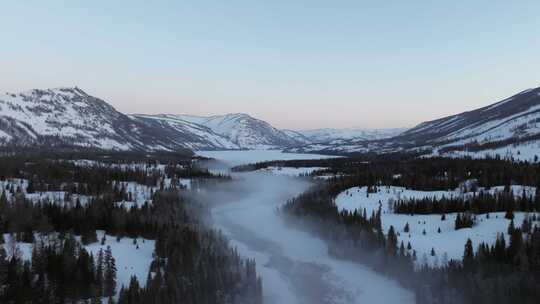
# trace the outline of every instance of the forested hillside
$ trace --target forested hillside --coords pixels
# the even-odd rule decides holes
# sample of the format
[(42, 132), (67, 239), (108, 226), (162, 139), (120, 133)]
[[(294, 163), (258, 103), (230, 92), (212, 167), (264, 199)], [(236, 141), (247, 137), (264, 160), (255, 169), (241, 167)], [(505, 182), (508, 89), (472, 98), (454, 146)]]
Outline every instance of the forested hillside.
[(0, 180), (0, 252), (0, 302), (5, 303), (71, 303), (75, 302), (96, 303), (103, 301), (113, 303), (262, 303), (261, 281), (256, 273), (254, 262), (240, 257), (221, 234), (207, 226), (208, 209), (190, 197), (189, 191), (209, 182), (226, 182), (229, 177), (212, 174), (192, 166), (192, 159), (170, 158), (165, 162), (145, 155), (129, 162), (119, 158), (107, 158), (99, 160), (55, 159), (27, 155), (23, 156), (5, 156), (0, 159), (2, 173)]

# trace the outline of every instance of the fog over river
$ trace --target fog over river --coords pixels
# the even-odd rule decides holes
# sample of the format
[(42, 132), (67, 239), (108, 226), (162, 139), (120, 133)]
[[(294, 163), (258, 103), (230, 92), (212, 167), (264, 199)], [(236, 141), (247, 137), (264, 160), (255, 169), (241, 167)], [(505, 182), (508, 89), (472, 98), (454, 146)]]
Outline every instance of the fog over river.
[[(228, 183), (224, 183), (203, 193), (209, 201), (215, 202), (212, 208), (212, 216), (216, 227), (229, 237), (233, 246), (237, 247), (241, 255), (256, 260), (258, 273), (262, 278), (265, 304), (281, 304), (356, 303), (414, 303), (414, 295), (401, 287), (395, 282), (359, 264), (337, 259), (328, 254), (326, 244), (315, 236), (287, 226), (275, 210), (289, 199), (306, 190), (310, 185), (308, 180), (280, 175), (274, 175), (262, 172), (233, 173), (235, 181)], [(213, 168), (224, 170), (231, 166), (265, 160), (319, 158), (325, 156), (294, 154), (285, 154), (274, 151), (231, 151), (227, 152), (200, 152), (198, 154), (218, 159), (222, 164)]]

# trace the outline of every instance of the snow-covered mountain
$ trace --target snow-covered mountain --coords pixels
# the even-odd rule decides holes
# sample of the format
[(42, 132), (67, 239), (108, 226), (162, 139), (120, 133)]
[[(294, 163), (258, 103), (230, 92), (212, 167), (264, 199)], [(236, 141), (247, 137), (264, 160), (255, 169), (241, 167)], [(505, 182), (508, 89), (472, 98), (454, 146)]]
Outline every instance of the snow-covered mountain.
[[(298, 131), (280, 130), (266, 122), (241, 113), (205, 117), (189, 115), (173, 115), (169, 114), (153, 115), (140, 114), (128, 115), (121, 113), (104, 101), (88, 94), (76, 87), (72, 88), (65, 87), (45, 90), (36, 89), (20, 93), (7, 93), (0, 96), (0, 144), (5, 145), (59, 148), (91, 148), (109, 150), (179, 151), (183, 149), (200, 150), (245, 149), (282, 149), (311, 143), (332, 138), (328, 134), (324, 139), (310, 134), (310, 138)], [(338, 134), (338, 130), (333, 131)]]
[(42, 90), (36, 89), (20, 93), (6, 93), (0, 96), (0, 144), (18, 146), (56, 148), (87, 148), (125, 151), (130, 150), (153, 151), (186, 151), (190, 146), (185, 144), (186, 141), (178, 136), (171, 138), (162, 136), (164, 129), (160, 124), (144, 122), (130, 117), (117, 111), (105, 101), (89, 95), (80, 89), (75, 88), (59, 88)]
[(482, 108), (423, 123), (405, 132), (395, 139), (402, 141), (413, 141), (418, 146), (428, 146), (433, 148), (433, 155), (460, 156), (467, 155), (472, 157), (489, 156), (511, 157), (521, 159), (530, 160), (540, 156), (540, 88), (526, 90), (496, 103)]
[(240, 147), (246, 149), (256, 149), (279, 148), (289, 147), (302, 144), (302, 142), (264, 121), (243, 113), (234, 113), (232, 114), (218, 115), (205, 117), (201, 116), (187, 115), (161, 115), (168, 117), (174, 117), (207, 127), (216, 133), (226, 137), (231, 141)]
[(419, 143), (440, 146), (448, 146), (471, 145), (480, 146), (486, 144), (491, 144), (503, 141), (518, 141), (525, 140), (540, 133), (540, 88), (526, 90), (489, 106), (423, 123), (403, 133), (398, 137), (402, 140), (411, 140)]
[(241, 113), (211, 116), (175, 115), (170, 114), (152, 115), (139, 114), (127, 115), (119, 112), (103, 100), (89, 95), (77, 87), (41, 90), (37, 89), (17, 94), (7, 93), (0, 96), (0, 145), (63, 148), (79, 147), (114, 150), (167, 151), (241, 149), (283, 149), (294, 152), (323, 152), (362, 153), (417, 152), (428, 155), (462, 156), (481, 157), (486, 155), (530, 159), (540, 156), (540, 88), (530, 89), (483, 108), (423, 123), (409, 130), (397, 129), (327, 129), (305, 130), (280, 130), (266, 122)]
[[(525, 159), (530, 159), (536, 155), (540, 156), (540, 88), (526, 90), (489, 106), (478, 109), (422, 123), (415, 127), (390, 138), (373, 140), (363, 140), (358, 138), (333, 140), (326, 143), (309, 144), (289, 150), (297, 152), (334, 151), (351, 153), (358, 152), (372, 152), (381, 153), (405, 151), (414, 151), (434, 155), (461, 156), (465, 155), (475, 157), (488, 155), (506, 157), (510, 156)], [(520, 151), (526, 151), (525, 156)]]
[(163, 129), (161, 136), (171, 138), (175, 138), (185, 146), (195, 150), (199, 150), (201, 149), (208, 150), (223, 149), (221, 150), (238, 149), (242, 149), (242, 147), (235, 143), (225, 136), (214, 132), (213, 130), (203, 125), (184, 120), (174, 115), (157, 115), (135, 114), (129, 116), (134, 119), (146, 124), (159, 124), (161, 129)]
[(372, 129), (360, 128), (344, 128), (340, 129), (334, 128), (321, 128), (323, 129), (299, 130), (294, 131), (302, 135), (311, 142), (318, 143), (330, 142), (336, 140), (349, 140), (353, 139), (364, 140), (375, 140), (393, 137), (405, 131), (405, 128)]

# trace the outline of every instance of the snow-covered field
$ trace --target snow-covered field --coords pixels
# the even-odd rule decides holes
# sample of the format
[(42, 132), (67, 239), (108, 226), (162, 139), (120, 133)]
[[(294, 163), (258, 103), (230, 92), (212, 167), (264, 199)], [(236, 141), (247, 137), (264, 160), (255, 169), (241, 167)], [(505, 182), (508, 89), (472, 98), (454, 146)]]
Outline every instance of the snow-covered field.
[[(430, 215), (409, 215), (393, 213), (389, 202), (414, 198), (418, 199), (427, 197), (434, 198), (463, 196), (472, 195), (472, 193), (463, 193), (459, 190), (447, 191), (419, 191), (406, 189), (401, 187), (381, 186), (379, 192), (367, 194), (367, 187), (354, 187), (340, 193), (335, 200), (336, 205), (339, 209), (352, 211), (356, 209), (361, 212), (365, 208), (368, 216), (377, 211), (380, 205), (382, 212), (382, 225), (385, 232), (392, 226), (399, 232), (398, 240), (404, 242), (405, 246), (410, 242), (412, 249), (417, 251), (417, 264), (439, 265), (446, 262), (450, 259), (462, 259), (464, 246), (468, 238), (472, 239), (474, 248), (481, 242), (492, 244), (496, 241), (497, 234), (504, 233), (506, 240), (510, 240), (506, 230), (511, 221), (504, 218), (504, 212), (490, 213), (489, 218), (484, 215), (477, 215), (477, 224), (471, 228), (455, 230), (454, 226), (456, 213), (447, 213), (445, 222), (441, 220), (441, 215), (436, 214)], [(524, 189), (528, 195), (534, 194), (535, 187), (511, 186), (515, 195), (521, 195)], [(521, 224), (525, 216), (524, 212), (515, 212), (514, 222), (517, 228)], [(502, 191), (504, 187), (492, 187), (488, 192)], [(408, 222), (410, 230), (408, 234), (404, 232), (404, 227)], [(431, 248), (435, 250), (436, 256), (431, 256)], [(441, 232), (437, 233), (440, 227)]]
[(86, 250), (92, 253), (96, 258), (100, 249), (106, 250), (107, 246), (111, 247), (112, 254), (116, 261), (117, 273), (117, 292), (119, 291), (122, 285), (129, 286), (130, 279), (132, 276), (136, 276), (141, 286), (145, 286), (151, 263), (153, 259), (153, 254), (155, 246), (155, 241), (141, 238), (136, 239), (137, 243), (134, 245), (134, 239), (125, 237), (118, 241), (115, 236), (106, 235), (106, 241), (104, 245), (100, 244), (104, 233), (103, 231), (97, 231), (98, 239), (100, 241), (85, 246)]

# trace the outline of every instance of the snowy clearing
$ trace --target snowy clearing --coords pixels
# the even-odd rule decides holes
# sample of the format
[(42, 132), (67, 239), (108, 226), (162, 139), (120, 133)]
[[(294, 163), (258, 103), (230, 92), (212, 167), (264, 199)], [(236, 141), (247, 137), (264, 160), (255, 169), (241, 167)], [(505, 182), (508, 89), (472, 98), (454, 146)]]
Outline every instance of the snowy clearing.
[[(386, 233), (391, 226), (395, 227), (400, 242), (404, 242), (405, 246), (410, 242), (412, 249), (417, 251), (417, 264), (427, 264), (434, 266), (445, 263), (451, 259), (461, 260), (465, 243), (469, 237), (472, 241), (475, 248), (481, 241), (490, 244), (494, 243), (498, 234), (505, 233), (505, 239), (510, 240), (507, 231), (510, 221), (504, 218), (504, 212), (490, 213), (489, 219), (484, 215), (477, 215), (477, 224), (471, 228), (466, 228), (455, 230), (455, 223), (456, 213), (446, 213), (446, 220), (442, 222), (440, 214), (418, 215), (394, 214), (389, 206), (392, 201), (427, 198), (438, 198), (455, 196), (472, 195), (472, 193), (462, 193), (458, 190), (450, 191), (419, 191), (406, 189), (402, 187), (379, 186), (379, 192), (367, 194), (367, 187), (354, 187), (342, 192), (336, 197), (335, 202), (339, 210), (357, 211), (361, 212), (365, 208), (368, 217), (380, 207), (382, 211), (381, 217), (383, 229)], [(530, 194), (534, 194), (535, 187), (512, 186), (515, 195), (521, 195), (523, 190)], [(525, 216), (525, 212), (514, 212), (515, 217), (514, 222), (516, 226), (520, 225)], [(492, 187), (488, 192), (502, 191), (504, 187)], [(408, 222), (410, 229), (409, 233), (404, 233), (404, 227)], [(432, 247), (435, 251), (436, 256), (431, 256)], [(437, 233), (440, 227), (441, 232)]]

